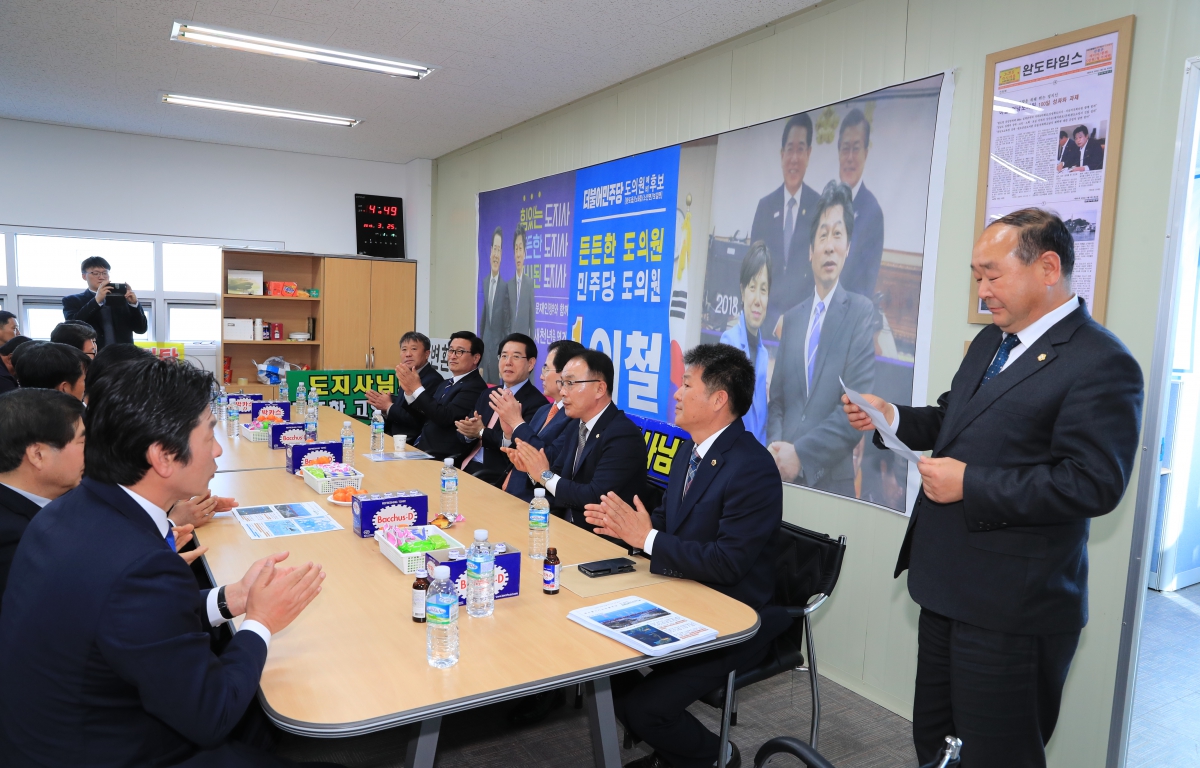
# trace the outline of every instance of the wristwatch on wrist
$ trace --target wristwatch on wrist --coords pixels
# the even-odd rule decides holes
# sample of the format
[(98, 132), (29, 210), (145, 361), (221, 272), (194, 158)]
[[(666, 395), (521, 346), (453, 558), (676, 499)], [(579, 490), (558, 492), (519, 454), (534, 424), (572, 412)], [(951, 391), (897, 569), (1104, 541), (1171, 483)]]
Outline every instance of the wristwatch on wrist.
[(546, 469), (540, 476), (541, 479), (541, 483), (544, 487), (554, 476), (554, 474), (550, 469)]
[(217, 600), (217, 606), (221, 616), (228, 620), (235, 618), (229, 608), (225, 598), (225, 586), (221, 586), (218, 591)]

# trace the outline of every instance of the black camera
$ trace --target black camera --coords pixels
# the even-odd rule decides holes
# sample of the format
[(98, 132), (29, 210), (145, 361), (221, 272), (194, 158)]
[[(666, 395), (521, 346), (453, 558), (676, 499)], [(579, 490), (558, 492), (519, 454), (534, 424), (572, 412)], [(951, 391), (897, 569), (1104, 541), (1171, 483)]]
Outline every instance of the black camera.
[(127, 283), (109, 283), (110, 292), (109, 295), (118, 296), (124, 296), (129, 292), (129, 287)]

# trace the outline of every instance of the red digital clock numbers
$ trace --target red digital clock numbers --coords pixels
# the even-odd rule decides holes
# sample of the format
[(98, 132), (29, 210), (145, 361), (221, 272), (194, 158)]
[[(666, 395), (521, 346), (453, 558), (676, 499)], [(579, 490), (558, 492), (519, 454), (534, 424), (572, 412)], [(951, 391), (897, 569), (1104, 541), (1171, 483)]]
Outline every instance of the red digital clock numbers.
[(398, 206), (377, 206), (372, 204), (367, 206), (367, 212), (374, 214), (390, 216), (397, 216), (399, 211)]

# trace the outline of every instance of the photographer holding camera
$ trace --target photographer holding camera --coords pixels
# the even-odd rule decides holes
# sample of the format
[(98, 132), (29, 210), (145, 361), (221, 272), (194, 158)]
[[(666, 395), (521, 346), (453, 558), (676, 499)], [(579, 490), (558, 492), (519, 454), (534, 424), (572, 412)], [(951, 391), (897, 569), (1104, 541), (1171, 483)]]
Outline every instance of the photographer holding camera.
[(109, 278), (110, 265), (103, 257), (93, 256), (84, 260), (81, 265), (82, 275), (88, 285), (88, 289), (78, 294), (67, 296), (62, 299), (65, 319), (85, 322), (93, 327), (97, 334), (97, 345), (99, 350), (113, 343), (132, 344), (134, 333), (145, 333), (148, 325), (145, 311), (139, 306), (138, 299), (131, 286), (126, 283), (110, 283)]

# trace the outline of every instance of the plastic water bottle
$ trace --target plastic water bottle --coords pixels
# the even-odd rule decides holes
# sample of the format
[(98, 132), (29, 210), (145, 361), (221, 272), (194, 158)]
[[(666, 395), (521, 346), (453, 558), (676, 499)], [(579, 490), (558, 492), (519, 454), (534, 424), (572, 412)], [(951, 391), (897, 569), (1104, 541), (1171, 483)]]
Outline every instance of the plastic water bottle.
[(549, 542), (549, 504), (545, 497), (545, 489), (537, 488), (534, 492), (534, 496), (529, 508), (529, 536), (528, 555), (531, 559), (540, 560), (544, 559)]
[(295, 413), (292, 414), (292, 421), (299, 422), (305, 419), (306, 405), (307, 405), (306, 396), (306, 387), (304, 382), (300, 381), (297, 386), (296, 391)]
[(317, 409), (310, 406), (307, 410), (305, 424), (305, 436), (306, 442), (316, 442), (317, 436)]
[(372, 453), (378, 454), (383, 452), (384, 448), (384, 420), (381, 412), (378, 408), (373, 410), (371, 429), (371, 438), (370, 449)]
[(486, 617), (492, 615), (494, 608), (494, 554), (487, 540), (489, 532), (485, 529), (477, 529), (474, 533), (474, 542), (467, 552), (467, 586), (466, 603), (468, 615), (472, 617)]
[(285, 402), (290, 402), (289, 394), (289, 390), (286, 378), (286, 374), (280, 378), (278, 389), (278, 400)]
[(459, 644), (457, 623), (458, 615), (458, 598), (456, 589), (450, 581), (450, 573), (449, 566), (435, 566), (434, 579), (426, 593), (427, 655), (428, 664), (436, 668), (447, 668), (457, 663), (459, 659)]
[(219, 391), (217, 403), (217, 416), (219, 423), (223, 422), (226, 418), (227, 393), (225, 388), (222, 384)]
[(354, 467), (354, 445), (355, 441), (354, 432), (350, 421), (344, 421), (343, 427), (341, 431), (342, 454), (343, 454), (342, 462), (350, 467)]
[(307, 413), (311, 415), (315, 420), (319, 411), (320, 403), (318, 395), (314, 387), (313, 389), (309, 389), (307, 399)]
[(239, 423), (239, 414), (238, 407), (233, 403), (228, 403), (226, 407), (226, 419), (227, 429), (226, 434), (228, 438), (237, 438), (239, 435), (238, 429)]
[(446, 458), (441, 473), (441, 514), (451, 521), (456, 519), (458, 512), (458, 471), (454, 465), (453, 459)]

